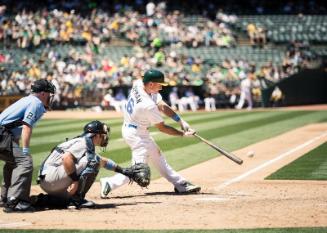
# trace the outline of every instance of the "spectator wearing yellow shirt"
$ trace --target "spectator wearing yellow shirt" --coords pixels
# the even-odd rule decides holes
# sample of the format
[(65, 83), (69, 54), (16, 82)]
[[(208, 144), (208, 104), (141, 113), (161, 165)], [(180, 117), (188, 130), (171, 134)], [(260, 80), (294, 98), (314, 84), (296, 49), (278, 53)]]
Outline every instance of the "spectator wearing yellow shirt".
[(250, 39), (251, 45), (255, 45), (255, 41), (256, 33), (257, 30), (255, 25), (251, 23), (250, 22), (247, 26), (247, 29), (248, 35)]

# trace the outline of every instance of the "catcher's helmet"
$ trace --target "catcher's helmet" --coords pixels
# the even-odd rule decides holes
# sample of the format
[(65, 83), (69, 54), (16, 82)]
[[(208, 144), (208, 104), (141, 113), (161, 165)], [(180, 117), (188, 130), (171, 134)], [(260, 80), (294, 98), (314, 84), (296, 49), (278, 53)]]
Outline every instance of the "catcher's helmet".
[(164, 81), (164, 74), (160, 71), (155, 69), (151, 69), (147, 71), (146, 71), (143, 77), (143, 81), (144, 83), (153, 82), (159, 83), (164, 86), (165, 86), (169, 85)]
[(95, 120), (88, 123), (84, 126), (84, 134), (90, 133), (93, 134), (108, 134), (110, 131), (110, 127), (106, 125), (107, 124), (101, 122), (97, 120)]
[(34, 93), (44, 92), (48, 92), (54, 94), (56, 90), (55, 86), (49, 81), (45, 79), (38, 79), (40, 80), (36, 80), (32, 85), (31, 88)]

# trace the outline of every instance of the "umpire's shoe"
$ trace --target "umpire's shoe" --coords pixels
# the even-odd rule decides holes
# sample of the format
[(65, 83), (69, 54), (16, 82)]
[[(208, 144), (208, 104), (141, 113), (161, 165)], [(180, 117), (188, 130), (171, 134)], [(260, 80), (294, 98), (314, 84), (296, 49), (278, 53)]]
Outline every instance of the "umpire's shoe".
[(184, 182), (180, 184), (176, 184), (174, 188), (174, 191), (179, 194), (183, 194), (198, 193), (201, 189), (201, 187), (193, 184), (187, 181), (184, 181)]
[(1, 196), (0, 199), (0, 207), (5, 207), (6, 206), (7, 198)]
[(111, 189), (110, 184), (107, 182), (106, 182), (104, 178), (100, 178), (100, 187), (101, 185), (100, 192), (100, 197), (104, 199), (108, 197), (106, 196), (110, 193)]
[(5, 205), (4, 209), (3, 210), (4, 212), (9, 213), (21, 212), (24, 213), (34, 212), (35, 210), (35, 208), (31, 206), (31, 203), (25, 201), (19, 200), (18, 200), (15, 198), (10, 198)]

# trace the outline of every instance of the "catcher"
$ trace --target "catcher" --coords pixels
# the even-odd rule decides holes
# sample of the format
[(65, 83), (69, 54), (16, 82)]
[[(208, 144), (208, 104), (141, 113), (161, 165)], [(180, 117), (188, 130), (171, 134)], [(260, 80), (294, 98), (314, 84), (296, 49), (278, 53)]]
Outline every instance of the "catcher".
[(31, 198), (35, 207), (40, 208), (65, 208), (69, 206), (74, 206), (77, 208), (90, 208), (95, 206), (94, 202), (85, 199), (86, 194), (94, 182), (98, 173), (100, 167), (120, 173), (130, 178), (131, 181), (137, 182), (140, 186), (145, 187), (150, 184), (150, 168), (145, 164), (137, 164), (128, 168), (122, 168), (113, 161), (109, 159), (99, 156), (95, 151), (95, 146), (105, 147), (108, 145), (110, 129), (106, 124), (96, 120), (85, 125), (83, 134), (56, 146), (42, 164), (39, 173), (38, 183), (47, 194), (40, 194)]

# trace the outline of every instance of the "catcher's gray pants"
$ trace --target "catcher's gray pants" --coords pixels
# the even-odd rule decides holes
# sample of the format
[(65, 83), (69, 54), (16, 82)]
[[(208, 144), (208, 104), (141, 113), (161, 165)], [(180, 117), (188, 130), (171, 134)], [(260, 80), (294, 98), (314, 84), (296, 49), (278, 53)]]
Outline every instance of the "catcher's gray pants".
[(72, 180), (71, 179), (66, 173), (63, 165), (59, 166), (47, 166), (47, 170), (46, 174), (44, 178), (40, 180), (40, 185), (43, 190), (47, 193), (51, 195), (56, 196), (63, 198), (69, 198), (68, 191), (67, 193), (67, 188), (72, 184)]
[[(40, 185), (43, 190), (50, 195), (66, 199), (69, 199), (70, 197), (66, 189), (72, 184), (72, 180), (67, 174), (65, 170), (63, 165), (59, 166), (47, 166), (46, 170), (46, 174), (44, 178), (40, 180)], [(76, 195), (77, 195), (83, 199), (85, 195), (93, 184), (98, 173), (99, 172), (90, 168), (86, 167), (80, 174), (79, 185)]]
[(25, 201), (29, 201), (29, 197), (30, 193), (32, 179), (33, 167), (33, 163), (32, 158), (29, 154), (28, 156), (22, 154), (21, 148), (19, 146), (16, 142), (13, 142), (13, 151), (14, 163), (6, 162), (3, 168), (3, 181), (1, 189), (1, 197), (9, 199), (14, 198)]

